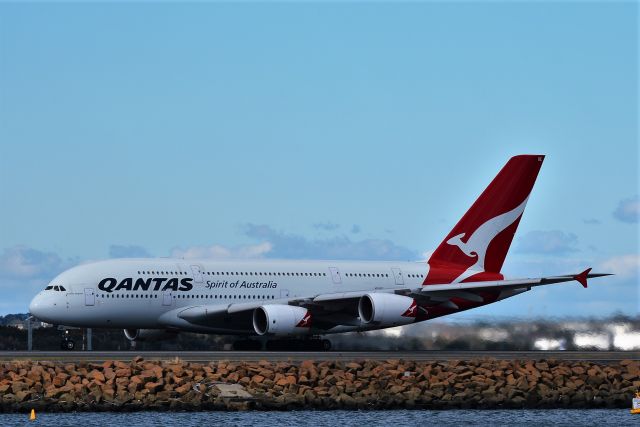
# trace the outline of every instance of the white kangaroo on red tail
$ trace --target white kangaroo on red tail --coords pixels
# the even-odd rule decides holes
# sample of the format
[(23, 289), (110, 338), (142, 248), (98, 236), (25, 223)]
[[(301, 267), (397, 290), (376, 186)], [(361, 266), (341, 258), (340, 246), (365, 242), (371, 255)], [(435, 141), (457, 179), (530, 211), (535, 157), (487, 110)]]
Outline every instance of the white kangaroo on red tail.
[(466, 242), (461, 241), (466, 233), (459, 234), (447, 240), (447, 244), (457, 247), (469, 257), (477, 257), (476, 262), (455, 279), (452, 283), (457, 283), (475, 274), (485, 271), (484, 263), (488, 246), (495, 237), (512, 224), (521, 216), (526, 206), (528, 200), (528, 196), (521, 204), (512, 210), (497, 216), (487, 221), (476, 229)]

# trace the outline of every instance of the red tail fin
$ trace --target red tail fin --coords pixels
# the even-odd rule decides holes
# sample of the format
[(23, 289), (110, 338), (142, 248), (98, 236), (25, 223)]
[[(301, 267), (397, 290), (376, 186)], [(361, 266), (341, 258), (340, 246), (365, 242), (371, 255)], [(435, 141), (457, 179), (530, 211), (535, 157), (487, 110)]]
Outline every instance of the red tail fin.
[(511, 158), (435, 251), (428, 261), (430, 269), (424, 284), (440, 284), (466, 281), (473, 276), (473, 280), (499, 280), (503, 278), (500, 272), (502, 266), (544, 158), (542, 155), (521, 155)]

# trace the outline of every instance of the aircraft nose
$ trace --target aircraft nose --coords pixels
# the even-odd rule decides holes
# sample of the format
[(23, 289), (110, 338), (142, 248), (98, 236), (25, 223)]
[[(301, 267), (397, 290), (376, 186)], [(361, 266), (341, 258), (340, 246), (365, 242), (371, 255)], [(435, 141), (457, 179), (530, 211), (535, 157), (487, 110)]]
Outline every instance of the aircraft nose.
[(29, 311), (31, 315), (35, 317), (39, 317), (39, 314), (42, 314), (42, 299), (40, 294), (37, 294), (32, 300), (29, 305)]

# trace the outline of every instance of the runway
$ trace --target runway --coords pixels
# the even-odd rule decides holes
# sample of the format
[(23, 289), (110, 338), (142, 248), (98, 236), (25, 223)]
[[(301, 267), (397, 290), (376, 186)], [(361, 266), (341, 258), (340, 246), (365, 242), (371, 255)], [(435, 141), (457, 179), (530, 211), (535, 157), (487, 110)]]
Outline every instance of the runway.
[(342, 352), (338, 351), (322, 352), (313, 351), (309, 352), (299, 351), (292, 352), (282, 351), (70, 351), (5, 351), (0, 353), (0, 360), (5, 361), (13, 360), (74, 361), (101, 362), (107, 360), (128, 361), (139, 355), (147, 360), (172, 360), (177, 358), (181, 360), (205, 363), (222, 360), (241, 361), (260, 361), (258, 360), (297, 362), (306, 360), (325, 361), (381, 360), (398, 359), (417, 361), (437, 361), (481, 359), (485, 358), (505, 360), (536, 360), (545, 359), (590, 361), (601, 363), (615, 363), (627, 359), (640, 360), (640, 352), (592, 351), (431, 351), (366, 351)]

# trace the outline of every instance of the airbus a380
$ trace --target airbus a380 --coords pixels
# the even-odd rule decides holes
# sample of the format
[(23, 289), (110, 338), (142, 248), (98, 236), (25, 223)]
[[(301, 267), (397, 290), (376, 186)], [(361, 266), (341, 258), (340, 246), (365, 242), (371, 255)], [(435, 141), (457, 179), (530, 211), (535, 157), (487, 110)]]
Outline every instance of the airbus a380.
[(590, 274), (590, 268), (580, 273), (538, 278), (508, 279), (501, 274), (502, 266), (544, 159), (542, 155), (522, 155), (511, 158), (437, 248), (426, 262), (404, 262), (248, 260), (114, 259), (79, 265), (58, 275), (30, 303), (30, 313), (40, 320), (58, 325), (87, 328), (122, 328), (129, 340), (159, 339), (168, 333), (184, 331), (275, 339), (284, 337), (300, 339), (311, 347), (330, 348), (330, 341), (317, 339), (322, 335), (354, 331), (365, 331), (406, 325), (478, 307), (512, 297), (538, 286), (576, 280), (586, 288), (588, 279), (606, 274)]

